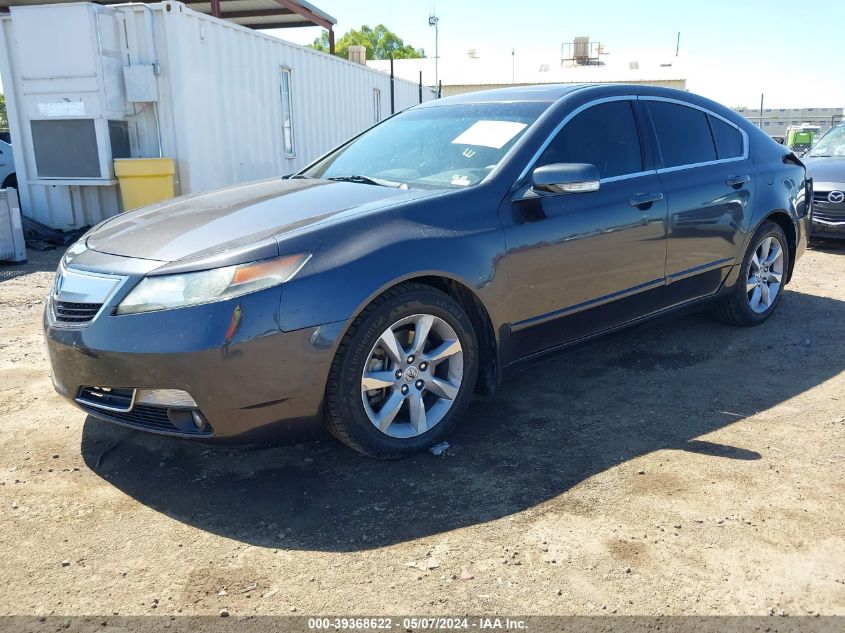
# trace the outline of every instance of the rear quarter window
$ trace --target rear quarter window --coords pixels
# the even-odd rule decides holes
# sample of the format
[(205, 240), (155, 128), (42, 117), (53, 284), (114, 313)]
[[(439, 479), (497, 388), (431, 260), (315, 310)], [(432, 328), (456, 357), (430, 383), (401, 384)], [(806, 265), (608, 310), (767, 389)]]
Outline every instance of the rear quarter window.
[(656, 133), (664, 168), (681, 166), (717, 160), (717, 154), (707, 114), (700, 110), (674, 103), (659, 101), (648, 101), (647, 105)]
[(742, 136), (739, 130), (733, 126), (715, 117), (707, 115), (708, 117), (716, 144), (718, 156), (721, 159), (741, 157), (743, 154), (743, 141)]

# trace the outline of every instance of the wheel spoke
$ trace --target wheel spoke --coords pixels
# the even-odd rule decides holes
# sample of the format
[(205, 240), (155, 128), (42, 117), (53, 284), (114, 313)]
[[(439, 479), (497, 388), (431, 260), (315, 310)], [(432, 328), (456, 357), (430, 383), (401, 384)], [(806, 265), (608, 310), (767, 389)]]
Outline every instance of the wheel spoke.
[(770, 289), (768, 285), (764, 283), (760, 286), (761, 294), (761, 304), (763, 308), (768, 308), (771, 302), (770, 299)]
[(753, 310), (758, 310), (761, 300), (761, 292), (760, 287), (756, 287), (754, 290), (750, 299), (750, 304)]
[(773, 282), (774, 283), (780, 284), (782, 280), (782, 273), (770, 270), (769, 273), (769, 280)]
[(454, 400), (459, 390), (459, 387), (447, 381), (437, 378), (433, 378), (427, 385), (427, 390), (441, 398), (449, 400)]
[(461, 352), (461, 347), (460, 343), (456, 338), (451, 340), (446, 340), (436, 348), (425, 354), (425, 358), (432, 364), (436, 364), (452, 356)]
[(772, 303), (776, 297), (782, 284), (773, 282), (769, 284), (770, 303)]
[(411, 348), (411, 354), (418, 355), (422, 352), (432, 326), (434, 322), (434, 317), (431, 315), (421, 315), (415, 324), (414, 339)]
[(417, 434), (422, 434), (428, 429), (425, 405), (423, 400), (422, 393), (417, 391), (408, 397), (410, 414), (410, 422)]
[(752, 272), (758, 272), (761, 268), (761, 264), (756, 250), (751, 259), (751, 264)]
[(767, 259), (770, 251), (772, 239), (771, 238), (767, 238), (762, 241), (758, 249), (759, 253), (758, 261), (765, 262)]
[(774, 262), (781, 258), (783, 253), (782, 249), (778, 243), (774, 242), (770, 251), (765, 261), (765, 265), (772, 266)]
[(368, 391), (392, 387), (395, 381), (394, 373), (389, 371), (377, 371), (375, 372), (366, 372), (362, 379), (362, 391)]
[(378, 345), (385, 351), (394, 363), (402, 363), (405, 359), (405, 354), (403, 348), (399, 343), (392, 329), (389, 328), (382, 333), (379, 339)]
[(375, 424), (381, 431), (385, 432), (393, 421), (400, 409), (404, 400), (404, 396), (397, 390), (394, 390), (377, 413), (374, 420)]
[(746, 292), (751, 292), (753, 289), (757, 287), (757, 281), (755, 276), (750, 276), (746, 283)]

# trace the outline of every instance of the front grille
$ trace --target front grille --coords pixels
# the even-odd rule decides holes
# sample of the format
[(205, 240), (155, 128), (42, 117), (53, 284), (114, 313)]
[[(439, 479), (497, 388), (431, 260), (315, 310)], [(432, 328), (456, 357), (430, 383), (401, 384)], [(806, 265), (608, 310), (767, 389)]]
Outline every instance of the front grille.
[(822, 210), (816, 207), (813, 212), (813, 221), (819, 221), (833, 223), (845, 224), (845, 211), (838, 213), (831, 213), (826, 210)]
[[(206, 437), (213, 435), (213, 430), (208, 423), (202, 430), (198, 429), (190, 423), (190, 410), (171, 409), (152, 405), (136, 404), (131, 411), (108, 411), (90, 406), (77, 399), (83, 410), (94, 416), (129, 427), (147, 431), (171, 435)], [(189, 423), (182, 423), (177, 427), (171, 420), (171, 415), (176, 419), (185, 419)]]
[(76, 324), (84, 324), (90, 322), (102, 307), (102, 303), (76, 303), (60, 301), (54, 301), (53, 308), (55, 318), (57, 322)]

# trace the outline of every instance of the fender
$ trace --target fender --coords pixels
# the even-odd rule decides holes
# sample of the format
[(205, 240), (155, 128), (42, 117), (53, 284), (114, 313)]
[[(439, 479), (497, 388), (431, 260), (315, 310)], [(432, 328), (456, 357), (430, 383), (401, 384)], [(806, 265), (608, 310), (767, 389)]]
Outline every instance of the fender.
[(440, 204), (433, 208), (425, 199), (408, 203), (387, 213), (371, 213), (358, 215), (322, 228), (318, 236), (308, 232), (285, 239), (281, 247), (287, 252), (309, 250), (313, 257), (297, 276), (282, 287), (280, 325), (284, 332), (342, 321), (351, 321), (374, 299), (390, 287), (411, 279), (434, 276), (455, 281), (470, 290), (487, 310), (496, 331), (506, 313), (504, 309), (507, 285), (499, 266), (505, 251), (503, 231), (496, 213), (501, 193), (491, 187), (476, 187), (470, 196), (463, 190), (439, 196)]

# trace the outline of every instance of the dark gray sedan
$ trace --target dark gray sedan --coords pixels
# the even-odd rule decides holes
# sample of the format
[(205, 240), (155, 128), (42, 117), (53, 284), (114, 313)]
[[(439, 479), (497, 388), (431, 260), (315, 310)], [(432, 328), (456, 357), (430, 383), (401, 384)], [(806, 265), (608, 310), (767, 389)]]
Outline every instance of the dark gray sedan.
[(809, 177), (813, 179), (814, 201), (814, 209), (811, 226), (811, 238), (832, 238), (845, 239), (845, 123), (841, 123), (829, 130), (804, 157)]
[(251, 183), (179, 199), (117, 216), (95, 227), (65, 254), (45, 312), (44, 325), (56, 389), (93, 416), (138, 429), (191, 438), (254, 438), (262, 433), (302, 432), (321, 419), (338, 439), (366, 455), (394, 459), (440, 443), (458, 422), (474, 393), (494, 391), (504, 375), (528, 359), (669, 311), (708, 306), (730, 324), (759, 325), (776, 310), (797, 259), (805, 249), (810, 208), (804, 165), (793, 154), (729, 109), (686, 92), (640, 86), (593, 86), (516, 88), (463, 95), (420, 105), (384, 121), (291, 177)]

